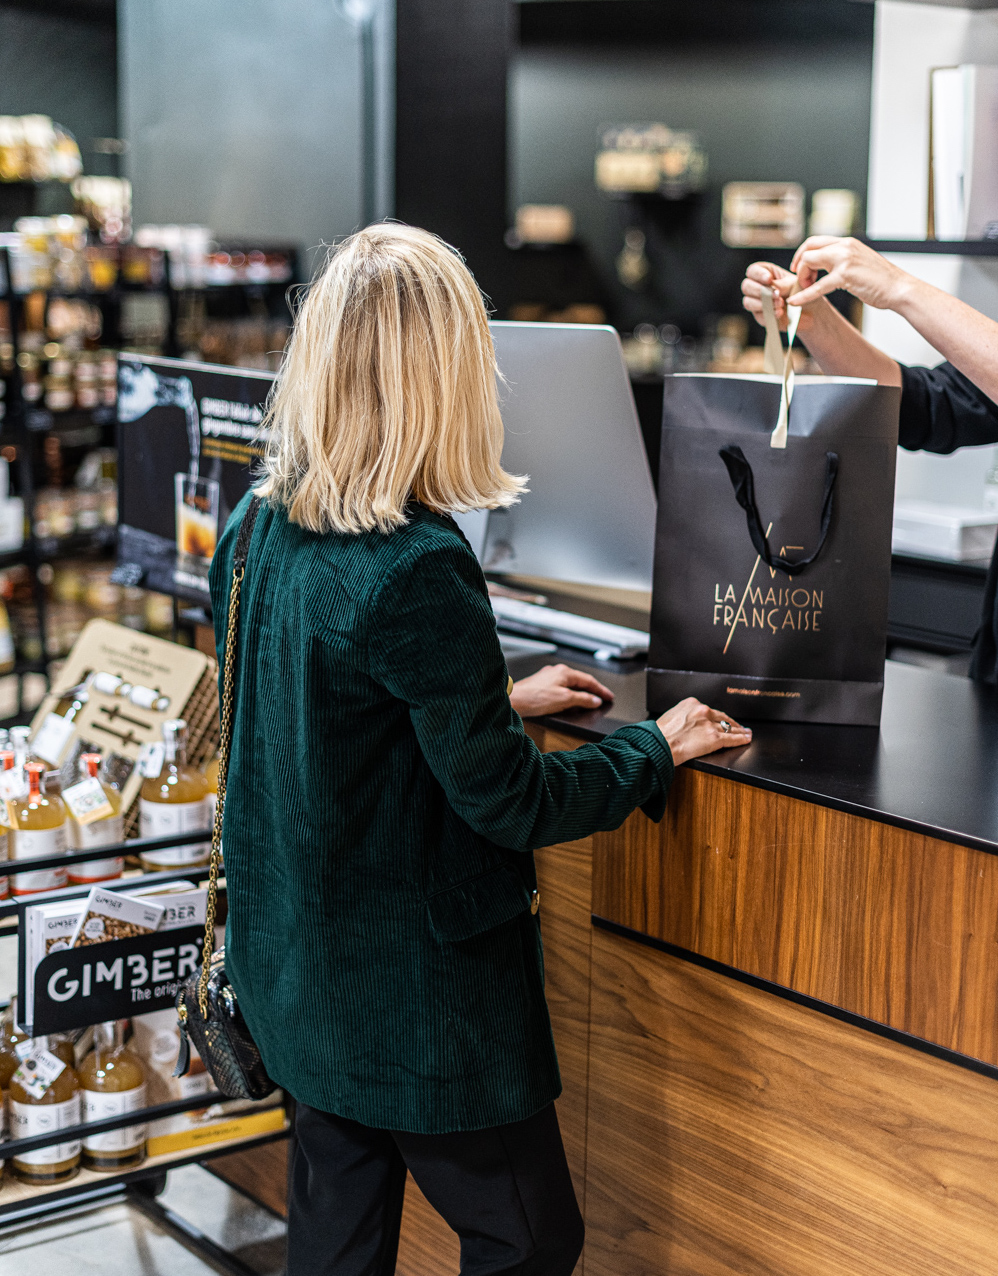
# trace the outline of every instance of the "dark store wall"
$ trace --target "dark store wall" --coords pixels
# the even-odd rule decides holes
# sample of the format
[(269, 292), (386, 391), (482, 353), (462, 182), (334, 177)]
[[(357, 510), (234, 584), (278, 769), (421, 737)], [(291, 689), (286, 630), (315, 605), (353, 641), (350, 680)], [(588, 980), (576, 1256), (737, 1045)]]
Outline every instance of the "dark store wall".
[[(122, 130), (130, 145), (126, 168), (134, 186), (135, 221), (201, 223), (221, 236), (289, 242), (310, 250), (356, 229), (361, 215), (361, 58), (358, 32), (331, 0), (146, 0), (120, 0)], [(388, 114), (383, 98), (391, 98), (391, 5), (383, 5), (375, 31), (379, 119)], [(385, 164), (381, 164), (381, 207), (387, 203)], [(381, 136), (378, 149), (383, 158), (391, 148)]]
[[(697, 332), (706, 313), (729, 313), (740, 308), (738, 287), (745, 265), (755, 254), (725, 248), (720, 241), (721, 187), (729, 180), (794, 180), (804, 185), (808, 199), (817, 187), (847, 187), (865, 198), (871, 90), (873, 5), (807, 0), (720, 0), (697, 8), (664, 1), (653, 5), (627, 0), (588, 0), (585, 4), (551, 0), (520, 5), (520, 49), (514, 54), (510, 77), (510, 218), (519, 203), (565, 203), (575, 211), (579, 236), (588, 247), (614, 321), (625, 330), (642, 321), (678, 323), (685, 331)], [(613, 200), (601, 194), (593, 183), (593, 162), (602, 125), (653, 121), (697, 131), (709, 157), (709, 190), (693, 201), (673, 205), (651, 197), (638, 202)], [(642, 292), (631, 292), (618, 283), (613, 266), (627, 225), (638, 225), (648, 234), (652, 280)]]
[(83, 20), (68, 16), (64, 5), (56, 12), (34, 11), (0, 4), (0, 114), (47, 114), (72, 132), (79, 142), (87, 173), (113, 173), (113, 159), (91, 153), (92, 138), (117, 136), (117, 88), (116, 41), (113, 6), (104, 17), (97, 11)]

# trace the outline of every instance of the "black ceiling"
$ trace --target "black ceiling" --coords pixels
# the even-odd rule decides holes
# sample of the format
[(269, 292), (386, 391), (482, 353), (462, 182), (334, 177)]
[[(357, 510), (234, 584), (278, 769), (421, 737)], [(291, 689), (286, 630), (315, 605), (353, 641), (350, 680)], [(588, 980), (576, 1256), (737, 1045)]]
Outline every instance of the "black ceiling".
[(873, 42), (874, 5), (847, 0), (702, 0), (701, 4), (682, 0), (545, 0), (517, 5), (520, 43), (524, 45), (548, 44), (658, 46), (680, 43), (786, 43)]
[(114, 26), (116, 22), (116, 0), (0, 0), (0, 13), (4, 9), (14, 9), (83, 22)]

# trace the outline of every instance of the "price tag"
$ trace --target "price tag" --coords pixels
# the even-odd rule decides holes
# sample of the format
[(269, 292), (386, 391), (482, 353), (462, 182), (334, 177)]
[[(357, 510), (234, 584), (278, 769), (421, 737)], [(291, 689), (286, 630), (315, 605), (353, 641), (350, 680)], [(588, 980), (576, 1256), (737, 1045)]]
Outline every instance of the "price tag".
[(113, 808), (102, 786), (96, 777), (89, 777), (63, 791), (62, 796), (74, 817), (81, 826), (114, 814)]
[(15, 802), (27, 796), (27, 787), (23, 772), (12, 770), (0, 772), (0, 803), (2, 807), (0, 814), (0, 822), (11, 828), (17, 828), (17, 820)]
[(32, 753), (54, 766), (58, 765), (69, 742), (75, 735), (75, 729), (72, 722), (54, 713), (47, 714), (32, 743)]
[(162, 771), (165, 752), (163, 742), (149, 743), (143, 745), (138, 756), (137, 763), (140, 774), (147, 778), (157, 778)]
[(41, 1099), (54, 1082), (64, 1070), (66, 1065), (58, 1058), (46, 1050), (39, 1050), (23, 1060), (12, 1078), (35, 1099)]

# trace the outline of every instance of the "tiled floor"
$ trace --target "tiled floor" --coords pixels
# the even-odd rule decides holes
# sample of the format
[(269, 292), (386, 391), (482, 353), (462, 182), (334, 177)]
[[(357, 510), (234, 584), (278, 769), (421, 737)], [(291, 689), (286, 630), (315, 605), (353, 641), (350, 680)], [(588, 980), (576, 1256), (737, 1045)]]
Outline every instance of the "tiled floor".
[[(57, 1221), (43, 1221), (0, 1231), (0, 1268), (25, 1276), (49, 1276), (53, 1271), (66, 1270), (77, 1276), (199, 1276), (216, 1270), (127, 1204), (121, 1203), (79, 1212)], [(187, 1166), (171, 1172), (166, 1191), (157, 1199), (263, 1276), (278, 1276), (283, 1271), (285, 1224), (198, 1166)]]

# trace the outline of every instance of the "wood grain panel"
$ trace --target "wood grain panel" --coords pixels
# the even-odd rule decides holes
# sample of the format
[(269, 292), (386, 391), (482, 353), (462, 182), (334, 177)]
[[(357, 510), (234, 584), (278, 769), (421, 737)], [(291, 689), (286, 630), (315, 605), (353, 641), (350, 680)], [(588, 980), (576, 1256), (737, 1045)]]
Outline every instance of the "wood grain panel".
[(458, 1237), (428, 1203), (410, 1175), (407, 1179), (396, 1276), (457, 1276), (460, 1264), (460, 1249)]
[(563, 1093), (558, 1103), (559, 1122), (580, 1205), (584, 1205), (591, 972), (591, 838), (538, 851), (536, 858), (545, 958), (545, 988), (563, 1084)]
[(287, 1217), (288, 1161), (289, 1140), (282, 1140), (206, 1160), (203, 1164), (205, 1168), (283, 1218)]
[(998, 1083), (649, 948), (596, 930), (594, 934), (587, 1199), (586, 1276), (928, 1276), (995, 1276), (998, 1259)]
[(989, 1063), (998, 1064), (998, 857), (704, 773), (679, 769), (665, 819), (657, 826), (638, 812), (618, 831), (594, 837), (594, 912), (626, 926)]
[[(563, 1094), (557, 1105), (562, 1134), (580, 1205), (584, 1206), (586, 1175), (586, 1128), (588, 1113), (588, 1086), (592, 839), (586, 839), (539, 851), (535, 856), (541, 905), (541, 920), (545, 957), (545, 987), (562, 1076)], [(407, 1183), (398, 1266), (399, 1276), (446, 1276), (459, 1270), (459, 1245), (457, 1237), (429, 1205), (410, 1176)], [(581, 741), (530, 723), (526, 729), (544, 751), (577, 747)], [(575, 1271), (582, 1276), (583, 1259)]]

